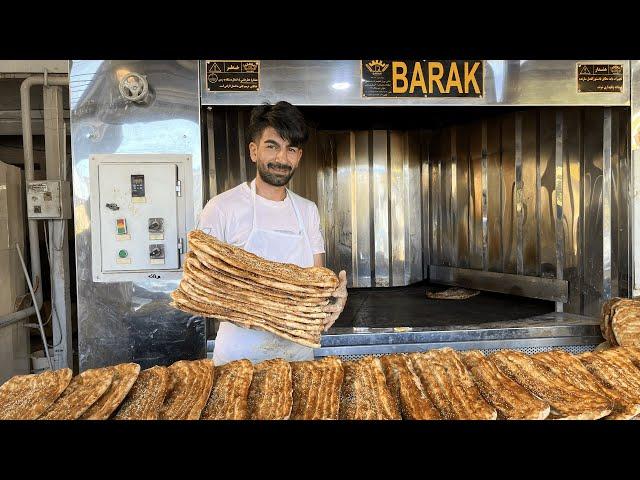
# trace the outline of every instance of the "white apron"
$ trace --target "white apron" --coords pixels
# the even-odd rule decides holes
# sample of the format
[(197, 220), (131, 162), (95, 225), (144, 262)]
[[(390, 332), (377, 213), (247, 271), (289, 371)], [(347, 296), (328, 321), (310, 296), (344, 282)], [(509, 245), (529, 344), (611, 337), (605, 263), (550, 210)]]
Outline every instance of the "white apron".
[[(229, 322), (222, 321), (216, 336), (213, 359), (215, 365), (221, 365), (234, 360), (247, 359), (255, 363), (268, 359), (279, 358), (290, 361), (313, 360), (313, 349), (279, 337), (269, 332), (248, 329), (237, 326)], [(272, 261), (295, 264), (301, 267), (310, 267), (314, 265), (314, 260), (310, 242), (300, 214), (292, 193), (286, 189), (295, 213), (298, 224), (299, 234), (260, 229), (257, 224), (255, 182), (251, 183), (253, 218), (252, 229), (245, 244), (244, 249), (259, 256)]]

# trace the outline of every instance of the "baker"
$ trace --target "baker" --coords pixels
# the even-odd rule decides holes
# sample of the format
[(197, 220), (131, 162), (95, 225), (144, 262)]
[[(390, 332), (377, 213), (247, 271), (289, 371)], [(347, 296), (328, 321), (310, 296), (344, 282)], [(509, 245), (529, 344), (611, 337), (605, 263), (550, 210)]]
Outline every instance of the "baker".
[[(303, 115), (296, 107), (282, 100), (274, 105), (266, 103), (252, 109), (248, 133), (250, 157), (256, 165), (256, 178), (250, 182), (243, 183), (212, 198), (201, 212), (198, 228), (220, 240), (239, 247), (271, 261), (296, 264), (301, 267), (325, 266), (325, 251), (317, 205), (313, 202), (293, 193), (286, 187), (302, 158), (304, 145), (308, 138), (308, 130)], [(313, 349), (264, 331), (247, 329), (223, 320), (218, 329), (213, 356), (214, 364), (218, 365), (245, 358), (255, 363), (272, 358), (282, 358), (288, 361), (313, 360)], [(339, 273), (339, 283), (324, 311), (329, 313), (324, 322), (324, 331), (328, 330), (343, 310), (347, 299), (346, 274), (344, 270)]]

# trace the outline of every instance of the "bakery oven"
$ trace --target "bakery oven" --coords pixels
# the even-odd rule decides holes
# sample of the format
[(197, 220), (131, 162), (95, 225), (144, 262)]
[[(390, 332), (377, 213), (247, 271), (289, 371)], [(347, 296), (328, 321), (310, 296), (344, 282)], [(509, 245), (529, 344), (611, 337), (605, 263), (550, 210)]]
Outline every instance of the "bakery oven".
[[(473, 62), (440, 62), (397, 60), (310, 61), (206, 60), (198, 62), (72, 61), (71, 85), (78, 284), (85, 280), (84, 292), (79, 291), (80, 369), (121, 361), (147, 361), (150, 365), (203, 356), (214, 348), (216, 323), (171, 310), (168, 294), (177, 286), (181, 272), (144, 271), (144, 275), (116, 274), (105, 281), (91, 275), (91, 257), (95, 255), (90, 166), (93, 154), (187, 154), (190, 173), (181, 188), (190, 190), (185, 228), (195, 225), (206, 200), (255, 176), (255, 167), (248, 154), (246, 133), (251, 108), (265, 101), (286, 100), (302, 109), (312, 133), (289, 188), (318, 204), (329, 269), (348, 272), (349, 301), (343, 314), (324, 338), (315, 356), (339, 355), (346, 358), (444, 347), (490, 351), (510, 347), (531, 353), (559, 347), (575, 353), (590, 350), (603, 341), (597, 323), (603, 301), (614, 296), (631, 297), (639, 291), (633, 238), (640, 230), (640, 208), (633, 209), (639, 182), (634, 164), (634, 90), (637, 86), (637, 61), (572, 61), (480, 60), (476, 71)], [(122, 100), (122, 77), (137, 72), (149, 94), (140, 99)], [(426, 294), (456, 287), (480, 293), (469, 298), (433, 299)]]

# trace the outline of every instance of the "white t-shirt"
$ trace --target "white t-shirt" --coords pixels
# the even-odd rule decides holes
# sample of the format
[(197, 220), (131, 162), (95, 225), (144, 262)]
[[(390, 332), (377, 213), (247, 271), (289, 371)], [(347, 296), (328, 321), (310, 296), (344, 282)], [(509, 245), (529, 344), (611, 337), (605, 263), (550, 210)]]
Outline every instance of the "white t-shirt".
[[(239, 247), (244, 247), (251, 231), (253, 221), (252, 198), (251, 188), (244, 182), (237, 186), (216, 196), (207, 202), (200, 215), (198, 228), (220, 240)], [(256, 214), (258, 226), (263, 229), (295, 233), (300, 233), (294, 209), (291, 203), (291, 197), (288, 193), (283, 201), (273, 201), (256, 194)], [(325, 253), (324, 241), (322, 236), (318, 209), (315, 203), (300, 196), (293, 194), (311, 245), (312, 254)]]

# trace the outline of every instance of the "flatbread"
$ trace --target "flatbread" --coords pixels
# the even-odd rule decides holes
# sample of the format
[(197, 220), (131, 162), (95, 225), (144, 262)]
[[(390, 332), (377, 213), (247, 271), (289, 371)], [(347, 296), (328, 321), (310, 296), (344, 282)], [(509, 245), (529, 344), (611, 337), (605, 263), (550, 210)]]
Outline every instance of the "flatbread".
[(460, 358), (470, 373), (483, 398), (488, 403), (496, 409), (499, 419), (512, 420), (541, 420), (547, 418), (550, 413), (550, 404), (536, 397), (523, 387), (505, 375), (488, 359), (478, 350), (459, 352)]
[(328, 304), (329, 300), (325, 297), (312, 297), (300, 296), (272, 288), (269, 288), (261, 285), (240, 280), (231, 276), (220, 270), (213, 270), (200, 263), (196, 256), (193, 252), (188, 252), (184, 267), (185, 276), (201, 284), (210, 286), (220, 290), (228, 290), (237, 292), (237, 295), (262, 298), (268, 301), (275, 302), (281, 305), (290, 305), (301, 309), (301, 311), (307, 311), (314, 312), (322, 309), (323, 306)]
[(239, 313), (246, 313), (271, 319), (277, 319), (281, 321), (286, 325), (305, 330), (322, 330), (323, 321), (328, 315), (324, 313), (313, 317), (307, 317), (300, 313), (295, 314), (289, 313), (287, 307), (276, 309), (262, 306), (256, 303), (241, 302), (225, 295), (226, 292), (222, 293), (212, 292), (204, 292), (198, 287), (194, 287), (192, 283), (182, 279), (179, 288), (188, 296), (201, 302), (237, 311)]
[(357, 360), (343, 362), (344, 376), (340, 394), (340, 401), (339, 418), (350, 420), (401, 420), (401, 415), (392, 394), (388, 388), (380, 359), (372, 356), (367, 356)]
[(249, 328), (267, 331), (286, 339), (312, 348), (320, 348), (320, 331), (316, 334), (311, 334), (306, 331), (289, 329), (285, 330), (268, 324), (259, 317), (238, 313), (229, 309), (221, 308), (195, 301), (186, 296), (183, 292), (177, 290), (171, 293), (173, 301), (171, 305), (183, 311), (197, 315), (215, 318), (228, 321), (245, 328)]
[(408, 355), (416, 373), (420, 379), (429, 398), (444, 419), (461, 420), (495, 420), (497, 416), (497, 410), (485, 401), (466, 368), (455, 351), (450, 348), (439, 349), (413, 353)]
[(608, 398), (612, 404), (612, 412), (604, 419), (630, 419), (639, 414), (640, 414), (640, 403), (633, 403), (615, 390), (604, 385), (597, 378), (588, 371), (578, 358), (562, 350), (554, 350), (552, 351), (538, 353), (532, 356), (535, 361), (542, 365), (554, 374), (561, 376), (566, 380), (578, 388), (590, 391)]
[(65, 368), (53, 371), (47, 371), (37, 374), (15, 376), (0, 386), (0, 420), (35, 420), (51, 406), (68, 386), (72, 378), (72, 369)]
[(155, 366), (145, 370), (140, 373), (129, 393), (117, 412), (114, 418), (118, 420), (157, 420), (169, 386), (169, 372), (167, 367)]
[(290, 305), (280, 302), (284, 299), (273, 299), (271, 296), (266, 298), (262, 296), (249, 293), (247, 294), (237, 294), (238, 289), (226, 287), (218, 287), (212, 288), (210, 284), (186, 274), (182, 281), (187, 283), (202, 294), (207, 296), (211, 295), (236, 302), (249, 305), (255, 308), (264, 308), (267, 313), (278, 314), (283, 313), (287, 313), (295, 317), (299, 317), (303, 319), (311, 318), (324, 319), (327, 315), (321, 306), (312, 307), (304, 305)]
[(249, 418), (248, 405), (248, 395), (253, 376), (253, 365), (249, 360), (243, 359), (215, 367), (214, 383), (207, 403), (201, 415), (201, 420), (244, 420)]
[(193, 251), (200, 262), (209, 269), (214, 270), (220, 270), (237, 278), (248, 280), (263, 286), (277, 289), (286, 292), (295, 293), (309, 297), (330, 297), (334, 289), (315, 287), (306, 287), (295, 284), (283, 282), (260, 274), (253, 271), (241, 270), (229, 264), (217, 257), (210, 255), (206, 252), (195, 249)]
[(397, 404), (403, 419), (416, 420), (425, 420), (440, 419), (441, 417), (439, 412), (428, 397), (407, 356), (403, 354), (396, 354), (394, 355), (385, 355), (380, 358), (386, 380), (387, 385)]
[(612, 337), (617, 345), (624, 346), (640, 346), (640, 304), (636, 304), (620, 308), (612, 318), (610, 326)]
[(559, 419), (598, 419), (609, 415), (613, 409), (610, 400), (602, 395), (576, 387), (563, 377), (549, 371), (533, 359), (521, 352), (512, 350), (502, 350), (492, 354), (488, 357), (498, 368), (502, 373), (521, 385), (534, 395), (550, 404), (551, 409), (550, 418)]
[(335, 357), (326, 357), (321, 360), (290, 362), (292, 370), (293, 405), (290, 419), (297, 420), (333, 420), (338, 419), (340, 391), (343, 379), (343, 370), (341, 360)]
[(335, 273), (325, 267), (315, 267), (303, 268), (296, 265), (270, 261), (239, 248), (220, 241), (213, 237), (199, 230), (193, 230), (188, 235), (189, 242), (194, 249), (201, 250), (224, 261), (238, 269), (255, 272), (260, 272), (260, 275), (293, 284), (298, 285), (325, 287), (335, 289), (339, 282)]
[(442, 291), (432, 292), (434, 291), (427, 291), (426, 294), (427, 298), (433, 299), (454, 300), (464, 300), (478, 295), (481, 292), (477, 290), (466, 289), (457, 287), (453, 287)]
[(89, 369), (72, 378), (71, 382), (61, 395), (39, 418), (41, 420), (76, 420), (107, 391), (112, 382), (114, 374), (110, 368), (105, 368)]
[(191, 361), (182, 360), (174, 363), (168, 368), (170, 376), (170, 389), (166, 396), (161, 409), (159, 419), (164, 420), (198, 420), (206, 404), (211, 391), (214, 375), (214, 366), (212, 361), (208, 359)]
[(291, 412), (293, 399), (292, 394), (292, 374), (291, 365), (281, 358), (264, 361), (254, 365), (253, 376), (248, 395), (248, 404), (249, 418), (253, 420), (284, 420), (289, 419)]
[(107, 420), (122, 402), (129, 392), (138, 377), (140, 370), (140, 365), (133, 363), (126, 363), (108, 367), (113, 372), (113, 380), (109, 388), (80, 418), (88, 420)]

